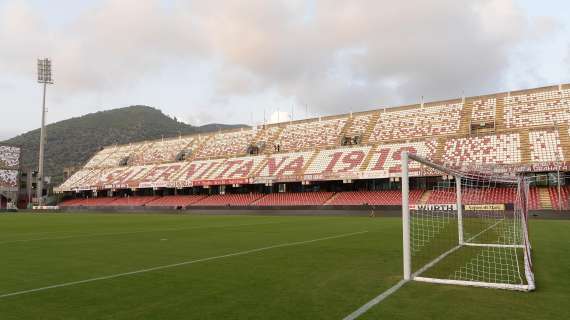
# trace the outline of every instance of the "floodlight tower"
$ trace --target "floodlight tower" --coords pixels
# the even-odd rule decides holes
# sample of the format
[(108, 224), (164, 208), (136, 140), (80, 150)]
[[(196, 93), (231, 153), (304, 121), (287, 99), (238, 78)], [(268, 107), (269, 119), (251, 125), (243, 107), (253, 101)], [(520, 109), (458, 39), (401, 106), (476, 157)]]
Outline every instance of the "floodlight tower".
[(42, 114), (41, 119), (40, 143), (39, 158), (38, 174), (37, 193), (38, 205), (43, 205), (42, 193), (43, 189), (44, 169), (44, 160), (45, 138), (46, 131), (45, 126), (45, 122), (46, 108), (45, 108), (47, 84), (53, 84), (51, 69), (51, 60), (47, 58), (42, 59), (38, 59), (38, 83), (43, 84)]

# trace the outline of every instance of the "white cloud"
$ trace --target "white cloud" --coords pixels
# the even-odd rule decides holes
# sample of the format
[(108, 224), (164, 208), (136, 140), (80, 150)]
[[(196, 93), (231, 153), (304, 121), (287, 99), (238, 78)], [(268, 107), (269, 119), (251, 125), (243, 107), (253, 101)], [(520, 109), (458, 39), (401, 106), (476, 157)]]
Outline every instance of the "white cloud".
[(283, 111), (275, 111), (273, 112), (272, 112), (268, 120), (268, 123), (277, 123), (291, 121), (291, 115), (289, 112)]
[(285, 96), (294, 96), (298, 102), (302, 101), (325, 113), (343, 112), (349, 107), (416, 101), (421, 94), (432, 99), (459, 95), (461, 91), (476, 92), (495, 89), (503, 79), (503, 72), (508, 68), (508, 51), (529, 32), (530, 26), (522, 11), (510, 0), (492, 0), (469, 3), (450, 0), (433, 2), (349, 1), (316, 0), (314, 15), (308, 20), (298, 18), (306, 15), (307, 7), (297, 2), (275, 1), (268, 5), (266, 1), (220, 1), (198, 2), (190, 8), (198, 12), (196, 25), (208, 35), (211, 49), (231, 68), (239, 70), (241, 75), (236, 78), (233, 72), (218, 75), (223, 94), (247, 94), (248, 87), (252, 92), (274, 87)]
[[(323, 115), (401, 103), (417, 102), (422, 95), (429, 100), (459, 96), (463, 90), (467, 95), (500, 90), (511, 67), (513, 52), (523, 42), (543, 40), (563, 27), (550, 19), (532, 19), (512, 0), (458, 1), (454, 0), (397, 2), (384, 0), (340, 1), (330, 0), (249, 0), (174, 1), (166, 7), (160, 0), (107, 0), (84, 8), (60, 25), (54, 26), (32, 2), (12, 0), (0, 5), (0, 84), (10, 78), (35, 79), (34, 61), (38, 56), (49, 55), (54, 61), (54, 73), (57, 89), (54, 95), (60, 109), (77, 114), (77, 101), (82, 99), (85, 113), (96, 103), (98, 107), (129, 100), (144, 103), (141, 99), (170, 102), (165, 112), (178, 115), (186, 121), (203, 123), (207, 121), (241, 123), (259, 122), (266, 105), (288, 109), (291, 104), (310, 107), (311, 113)], [(187, 80), (180, 75), (196, 72), (210, 88), (201, 90), (180, 90), (179, 94), (169, 89), (184, 80), (193, 85), (198, 79)], [(150, 87), (149, 80), (164, 72), (162, 87), (154, 81)], [(185, 68), (169, 81), (173, 65)], [(161, 92), (167, 92), (169, 97), (161, 97)]]
[(13, 131), (10, 131), (0, 130), (0, 141), (6, 140), (13, 137), (17, 135), (17, 132)]
[(0, 41), (1, 45), (0, 56), (0, 71), (3, 73), (28, 74), (35, 72), (34, 65), (35, 60), (40, 52), (45, 52), (49, 46), (49, 42), (51, 35), (49, 31), (44, 33), (41, 29), (48, 29), (42, 22), (38, 12), (24, 1), (9, 1), (0, 6)]

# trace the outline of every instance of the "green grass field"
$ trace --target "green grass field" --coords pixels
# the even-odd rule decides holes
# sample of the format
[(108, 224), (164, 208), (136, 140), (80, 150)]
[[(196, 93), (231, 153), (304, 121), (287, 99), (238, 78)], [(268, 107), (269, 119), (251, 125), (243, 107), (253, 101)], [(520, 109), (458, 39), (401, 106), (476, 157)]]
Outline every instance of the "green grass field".
[[(341, 319), (401, 280), (401, 224), (398, 218), (251, 216), (216, 216), (137, 214), (2, 214), (0, 218), (0, 319)], [(359, 319), (570, 319), (570, 220), (533, 220), (530, 225), (537, 290), (531, 293), (417, 283), (409, 283)], [(36, 291), (25, 291), (53, 287)]]

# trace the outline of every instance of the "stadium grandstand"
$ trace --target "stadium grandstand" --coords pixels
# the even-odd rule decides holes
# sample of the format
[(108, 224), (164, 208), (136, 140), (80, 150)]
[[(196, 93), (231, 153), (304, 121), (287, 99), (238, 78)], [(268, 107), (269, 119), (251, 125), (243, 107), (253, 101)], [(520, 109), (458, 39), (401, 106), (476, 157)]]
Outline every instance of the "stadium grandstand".
[(3, 145), (0, 145), (0, 210), (13, 209), (18, 196), (19, 186), (18, 180), (19, 178), (20, 160), (21, 152), (19, 147)]
[[(565, 173), (569, 171), (570, 147), (570, 84), (427, 103), (287, 122), (261, 125), (249, 128), (107, 147), (96, 154), (79, 170), (55, 190), (63, 195), (60, 207), (155, 207), (173, 208), (246, 206), (251, 207), (332, 206), (397, 206), (401, 204), (400, 177), (400, 156), (403, 151), (408, 151), (436, 163), (463, 170), (479, 166), (491, 166), (506, 172), (518, 172), (535, 178), (530, 191), (530, 209), (568, 209), (570, 189)], [(410, 167), (411, 183), (410, 204), (433, 204), (453, 202), (454, 194), (427, 190), (434, 185), (452, 177), (440, 176), (415, 163)], [(484, 191), (488, 203), (510, 204), (515, 198), (514, 189), (498, 186)], [(0, 176), (3, 182), (12, 178)]]

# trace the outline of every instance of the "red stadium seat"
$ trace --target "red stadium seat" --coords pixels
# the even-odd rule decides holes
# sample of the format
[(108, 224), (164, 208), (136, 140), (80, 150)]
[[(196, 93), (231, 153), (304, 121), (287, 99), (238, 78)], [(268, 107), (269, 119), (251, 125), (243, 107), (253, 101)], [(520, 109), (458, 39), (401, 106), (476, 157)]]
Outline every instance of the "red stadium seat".
[(322, 205), (333, 196), (334, 193), (330, 192), (304, 192), (300, 193), (277, 193), (269, 194), (265, 196), (252, 205), (259, 206), (291, 206), (314, 205)]
[(157, 199), (159, 197), (151, 196), (134, 196), (130, 197), (125, 197), (117, 198), (117, 200), (110, 203), (109, 205), (112, 206), (126, 206), (130, 207), (143, 206), (147, 203)]
[[(562, 186), (560, 189), (560, 194), (561, 209), (566, 210), (570, 209), (569, 208), (570, 186)], [(550, 187), (549, 189), (549, 193), (553, 209), (559, 209), (559, 202), (558, 187)]]
[(167, 196), (161, 197), (147, 203), (146, 204), (147, 207), (184, 207), (188, 206), (205, 198), (205, 195), (182, 195), (178, 196)]
[(192, 206), (245, 206), (249, 205), (253, 202), (261, 198), (264, 195), (257, 193), (251, 193), (249, 194), (234, 194), (214, 195), (204, 198), (201, 200), (193, 203)]
[[(366, 204), (371, 205), (401, 205), (402, 199), (402, 193), (398, 190), (391, 190), (387, 191), (361, 191), (341, 192), (336, 194), (326, 205), (362, 205)], [(424, 190), (412, 190), (410, 193), (410, 204), (416, 204), (422, 196)]]
[[(514, 203), (516, 198), (516, 189), (512, 188), (463, 188), (462, 199), (465, 204), (505, 204)], [(454, 189), (443, 189), (439, 190), (433, 190), (427, 202), (429, 204), (452, 204), (456, 202), (456, 193)]]

